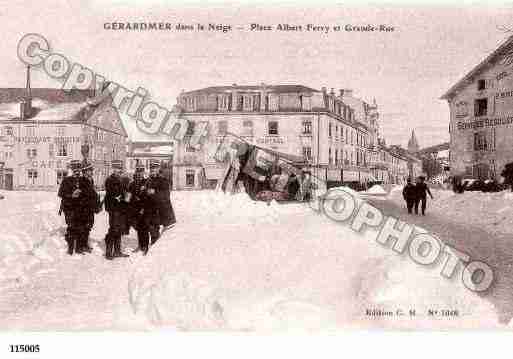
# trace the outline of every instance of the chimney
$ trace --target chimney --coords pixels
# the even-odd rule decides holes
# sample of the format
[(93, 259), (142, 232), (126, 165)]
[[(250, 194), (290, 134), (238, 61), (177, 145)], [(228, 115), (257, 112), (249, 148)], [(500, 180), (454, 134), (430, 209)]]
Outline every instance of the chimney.
[(26, 102), (23, 98), (20, 102), (20, 118), (21, 120), (25, 120), (28, 117), (26, 111)]
[(331, 90), (330, 95), (334, 96), (335, 92), (334, 93), (334, 88), (331, 88)]
[(342, 97), (344, 96), (344, 90), (343, 89), (339, 89), (339, 96)]
[(24, 120), (30, 117), (32, 112), (32, 105), (31, 107), (32, 99), (31, 94), (30, 73), (30, 66), (27, 66), (26, 83), (26, 93), (25, 98), (22, 99), (20, 103), (20, 120)]
[(325, 95), (327, 91), (327, 88), (326, 87), (322, 87), (321, 90)]

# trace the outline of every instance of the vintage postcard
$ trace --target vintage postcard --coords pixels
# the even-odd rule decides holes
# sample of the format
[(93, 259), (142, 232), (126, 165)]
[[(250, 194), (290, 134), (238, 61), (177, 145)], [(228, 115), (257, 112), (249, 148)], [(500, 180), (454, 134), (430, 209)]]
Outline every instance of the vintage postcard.
[[(0, 11), (3, 34), (0, 97), (0, 331), (119, 332), (276, 332), (301, 331), (509, 329), (513, 314), (513, 25), (510, 5), (349, 4), (335, 3), (186, 3), (90, 0), (49, 2), (6, 1)], [(9, 343), (9, 353), (38, 353), (39, 344)]]

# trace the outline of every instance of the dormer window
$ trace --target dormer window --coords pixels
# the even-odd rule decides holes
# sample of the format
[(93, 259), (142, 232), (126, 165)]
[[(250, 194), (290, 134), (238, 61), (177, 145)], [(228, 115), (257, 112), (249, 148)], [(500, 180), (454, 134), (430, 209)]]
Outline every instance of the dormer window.
[(479, 80), (478, 79), (477, 86), (478, 91), (484, 90), (486, 87), (486, 81), (483, 79)]

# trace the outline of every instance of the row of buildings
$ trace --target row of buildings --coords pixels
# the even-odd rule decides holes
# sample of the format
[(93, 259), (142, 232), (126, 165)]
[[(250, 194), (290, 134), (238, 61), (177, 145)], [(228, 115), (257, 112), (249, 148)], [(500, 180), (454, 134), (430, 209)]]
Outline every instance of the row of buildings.
[(209, 122), (209, 134), (207, 140), (199, 150), (188, 145), (187, 140), (177, 143), (170, 141), (129, 141), (119, 114), (111, 105), (109, 97), (96, 96), (95, 90), (75, 90), (68, 92), (55, 89), (31, 88), (28, 70), (25, 88), (0, 88), (0, 189), (30, 189), (55, 190), (66, 173), (70, 159), (88, 159), (95, 167), (95, 183), (102, 184), (109, 171), (110, 161), (115, 158), (126, 160), (127, 170), (132, 173), (137, 163), (148, 164), (151, 159), (160, 159), (174, 189), (197, 189), (214, 187), (222, 175), (225, 164), (217, 162), (214, 157), (218, 145), (227, 133), (235, 134), (250, 143), (284, 153), (302, 157), (313, 172), (322, 179), (335, 182), (364, 181), (403, 182), (407, 176), (415, 176), (420, 172), (421, 162), (410, 152), (398, 146), (387, 146), (380, 137), (378, 107), (375, 101), (371, 104), (356, 98), (351, 90), (328, 91), (325, 87), (319, 90), (300, 85), (218, 86), (180, 93), (173, 115), (187, 119), (191, 125), (188, 134), (193, 134), (195, 122)]
[[(235, 84), (229, 86), (215, 86), (182, 93), (178, 96), (175, 115), (186, 119), (191, 123), (207, 122), (209, 126), (209, 135), (201, 150), (194, 149), (185, 142), (172, 144), (172, 176), (174, 189), (196, 189), (215, 186), (223, 173), (225, 164), (217, 162), (214, 157), (219, 144), (227, 133), (235, 134), (249, 143), (279, 152), (302, 157), (307, 163), (307, 167), (317, 176), (328, 182), (365, 182), (382, 181), (386, 183), (403, 183), (408, 176), (419, 176), (422, 167), (421, 160), (411, 152), (398, 146), (387, 146), (380, 136), (378, 107), (375, 101), (370, 104), (354, 96), (353, 90), (343, 89), (337, 91), (324, 88), (318, 90), (300, 85), (268, 85), (242, 86)], [(166, 143), (141, 143), (134, 142), (129, 145), (128, 157), (132, 167), (139, 159), (143, 161), (158, 155), (151, 152), (153, 147), (166, 145)]]

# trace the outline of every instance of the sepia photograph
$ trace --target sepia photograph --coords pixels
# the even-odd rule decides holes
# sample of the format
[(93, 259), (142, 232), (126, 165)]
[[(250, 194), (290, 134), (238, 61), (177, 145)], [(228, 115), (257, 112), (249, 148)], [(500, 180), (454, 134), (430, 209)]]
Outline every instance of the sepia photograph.
[(100, 0), (35, 2), (5, 0), (0, 9), (2, 33), (0, 101), (0, 333), (18, 338), (5, 340), (2, 357), (53, 357), (34, 333), (71, 335), (79, 347), (84, 334), (119, 333), (132, 346), (145, 334), (159, 336), (161, 344), (185, 333), (226, 335), (234, 341), (241, 335), (279, 335), (292, 332), (316, 334), (415, 332), (509, 332), (513, 324), (513, 5), (505, 3), (443, 3), (241, 2), (193, 2)]

